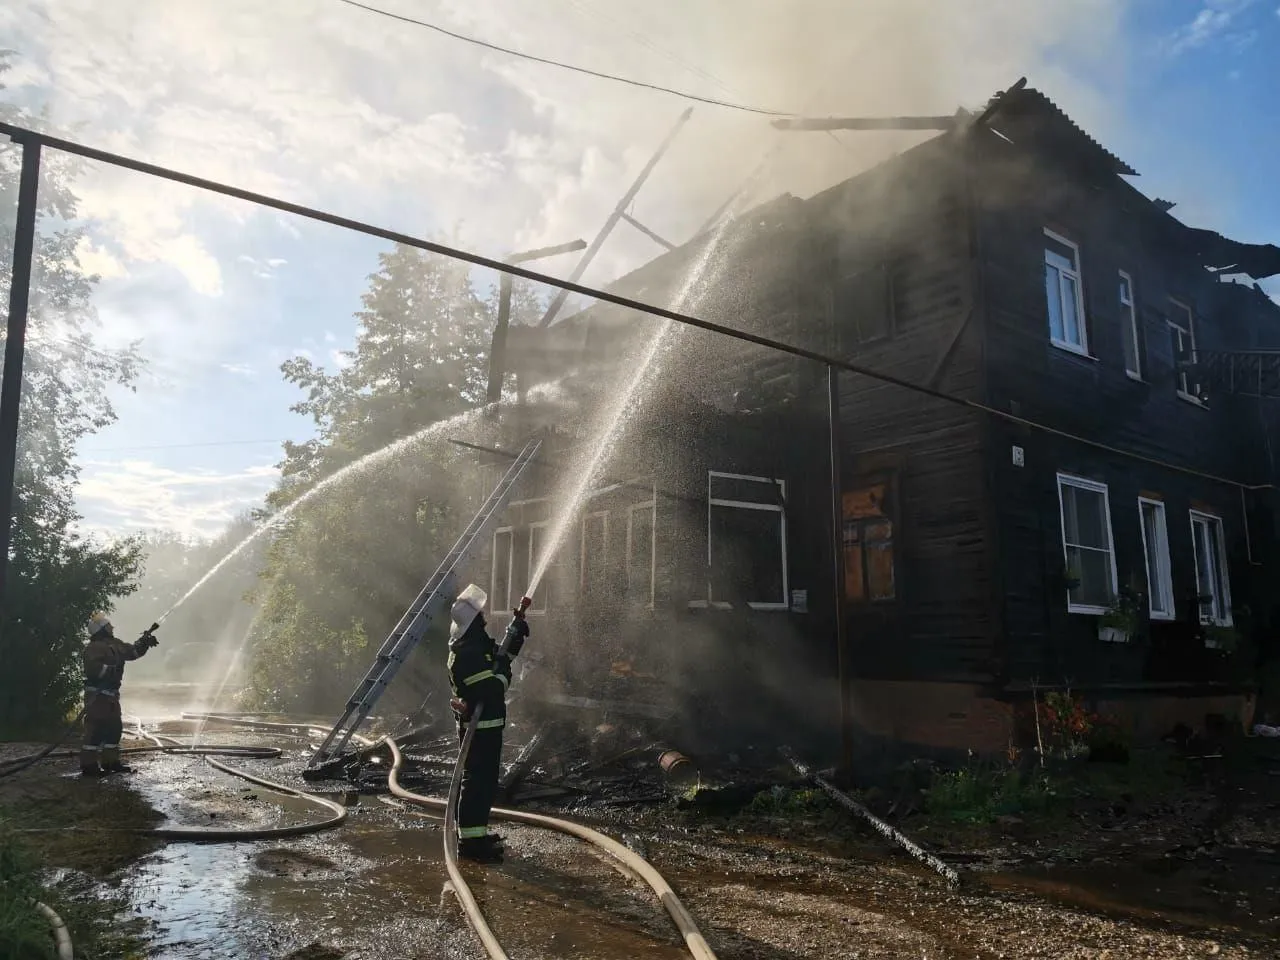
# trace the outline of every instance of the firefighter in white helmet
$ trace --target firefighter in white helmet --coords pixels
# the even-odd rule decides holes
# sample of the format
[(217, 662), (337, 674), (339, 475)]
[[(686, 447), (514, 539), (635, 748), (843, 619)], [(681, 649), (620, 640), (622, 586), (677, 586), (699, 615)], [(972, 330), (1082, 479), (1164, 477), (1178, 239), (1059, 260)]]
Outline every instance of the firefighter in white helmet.
[(150, 649), (159, 644), (153, 634), (156, 624), (146, 631), (134, 643), (127, 643), (116, 638), (110, 621), (105, 613), (95, 613), (88, 622), (89, 641), (83, 653), (85, 705), (84, 718), (84, 740), (80, 755), (81, 775), (90, 776), (132, 772), (120, 760), (120, 744), (123, 725), (119, 698), (125, 663), (143, 656)]
[(486, 632), (483, 612), (488, 595), (473, 583), (461, 592), (452, 606), (448, 666), (460, 738), (464, 735), (473, 711), (481, 711), (464, 770), (458, 809), (458, 855), (478, 862), (497, 863), (502, 862), (501, 836), (488, 833), (489, 814), (497, 792), (506, 713), (505, 695), (512, 677), (511, 658), (518, 654), (529, 632), (522, 608), (517, 610), (507, 632), (507, 653), (501, 653), (499, 646)]

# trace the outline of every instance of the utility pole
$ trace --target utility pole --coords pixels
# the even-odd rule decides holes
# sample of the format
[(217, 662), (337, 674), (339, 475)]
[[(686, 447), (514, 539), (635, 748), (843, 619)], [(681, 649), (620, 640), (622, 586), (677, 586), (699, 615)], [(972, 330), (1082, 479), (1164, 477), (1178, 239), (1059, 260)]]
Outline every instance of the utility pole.
[[(692, 114), (692, 107), (683, 112), (674, 126), (611, 213), (570, 276), (569, 282), (577, 283), (619, 221), (625, 219), (662, 244), (667, 243), (646, 228), (640, 226), (626, 211), (645, 182)], [(561, 289), (551, 303), (539, 324), (541, 328), (547, 327), (555, 318), (568, 296), (568, 290)]]
[(0, 499), (2, 503), (3, 521), (0, 527), (0, 612), (4, 608), (8, 569), (15, 517), (15, 478), (23, 368), (36, 228), (41, 154), (41, 140), (33, 138), (21, 140), (22, 156), (12, 260), (11, 283), (3, 367), (3, 378), (0, 384)]
[[(486, 399), (489, 404), (496, 403), (501, 399), (502, 384), (505, 373), (506, 345), (513, 288), (511, 275), (503, 272), (500, 276), (498, 314), (491, 346)], [(579, 239), (567, 243), (514, 254), (503, 260), (507, 264), (516, 264), (584, 249), (587, 245), (584, 240)]]

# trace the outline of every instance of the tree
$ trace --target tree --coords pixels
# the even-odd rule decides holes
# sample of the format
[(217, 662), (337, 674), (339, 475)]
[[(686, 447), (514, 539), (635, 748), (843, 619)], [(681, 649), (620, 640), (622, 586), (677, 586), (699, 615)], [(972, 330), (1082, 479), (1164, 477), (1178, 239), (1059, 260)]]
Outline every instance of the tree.
[[(422, 578), (463, 527), (459, 517), (474, 508), (475, 476), (473, 462), (441, 437), (407, 445), (398, 456), (375, 459), (328, 495), (315, 497), (281, 523), (268, 550), (267, 568), (258, 596), (262, 609), (252, 640), (251, 690), (257, 704), (275, 709), (331, 709), (343, 701), (371, 659), (370, 643), (379, 643), (420, 588)], [(357, 315), (358, 335), (342, 369), (332, 375), (302, 357), (282, 364), (283, 376), (306, 393), (293, 410), (312, 418), (320, 431), (316, 441), (287, 445), (280, 486), (268, 496), (270, 509), (282, 510), (328, 476), (400, 440), (421, 435), (430, 426), (481, 405), (486, 383), (485, 357), (495, 310), (477, 295), (465, 264), (399, 245), (381, 256)]]
[[(139, 365), (136, 349), (104, 350), (94, 345), (93, 334), (97, 321), (90, 294), (97, 278), (82, 273), (75, 252), (85, 233), (75, 224), (77, 201), (71, 186), (77, 165), (66, 155), (46, 150), (42, 163), (36, 246), (22, 394), (22, 409), (15, 486), (15, 519), (7, 588), (0, 624), (5, 666), (0, 675), (0, 729), (34, 729), (67, 715), (80, 696), (79, 656), (88, 616), (134, 589), (139, 563), (138, 544), (128, 540), (103, 546), (78, 533), (74, 495), (79, 476), (74, 454), (77, 442), (115, 420), (106, 391), (111, 384), (132, 384)], [(15, 210), (20, 167), (20, 152), (11, 147), (0, 152), (0, 206)], [(0, 261), (12, 263), (13, 223), (7, 218), (0, 228)], [(5, 120), (34, 127), (33, 118), (23, 110), (5, 106)], [(0, 306), (9, 304), (10, 272), (0, 273)], [(0, 57), (0, 74), (8, 64)]]

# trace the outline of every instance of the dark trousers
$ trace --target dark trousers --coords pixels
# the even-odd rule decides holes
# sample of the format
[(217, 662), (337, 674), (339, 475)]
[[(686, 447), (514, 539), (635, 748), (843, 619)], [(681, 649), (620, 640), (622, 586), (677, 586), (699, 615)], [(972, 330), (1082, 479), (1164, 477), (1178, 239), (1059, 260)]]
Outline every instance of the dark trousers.
[[(503, 728), (476, 729), (464, 769), (458, 809), (458, 828), (460, 841), (486, 835), (490, 811), (497, 793), (500, 772), (503, 735)], [(461, 726), (460, 735), (465, 734), (465, 726)]]
[(86, 708), (84, 719), (84, 745), (97, 748), (109, 747), (118, 748), (123, 732), (122, 715), (119, 698), (103, 695), (87, 694), (91, 699)]

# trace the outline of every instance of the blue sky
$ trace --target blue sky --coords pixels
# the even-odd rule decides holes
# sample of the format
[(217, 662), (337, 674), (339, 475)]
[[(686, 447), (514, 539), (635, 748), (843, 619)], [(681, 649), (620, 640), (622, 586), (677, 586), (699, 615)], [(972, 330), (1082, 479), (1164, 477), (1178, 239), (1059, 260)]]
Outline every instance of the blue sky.
[[(0, 11), (0, 34), (18, 55), (1, 98), (44, 105), (50, 130), (113, 150), (417, 234), (445, 234), (490, 256), (591, 235), (685, 104), (679, 100), (506, 58), (328, 0), (142, 0), (110, 5), (93, 0), (10, 0)], [(1024, 73), (1105, 145), (1140, 170), (1139, 189), (1178, 202), (1175, 215), (1249, 241), (1280, 241), (1280, 190), (1273, 171), (1280, 148), (1280, 0), (869, 0), (863, 1), (694, 0), (658, 5), (638, 0), (379, 0), (379, 6), (551, 57), (714, 96), (819, 114), (945, 113), (980, 102)], [(164, 525), (188, 534), (210, 534), (273, 485), (280, 440), (307, 437), (310, 425), (287, 409), (299, 396), (277, 373), (281, 360), (303, 352), (332, 368), (356, 332), (352, 317), (381, 243), (123, 172), (90, 167), (77, 184), (91, 238), (80, 251), (83, 268), (102, 276), (95, 300), (108, 343), (139, 341), (148, 366), (135, 392), (118, 395), (120, 422), (85, 443), (81, 504), (90, 527), (110, 533)], [(637, 200), (634, 212), (665, 237), (686, 237), (776, 141), (760, 117), (702, 106)], [(812, 193), (903, 147), (906, 141), (874, 137), (792, 137), (782, 144), (761, 192)], [(601, 283), (657, 252), (649, 241), (622, 226), (585, 279)], [(550, 273), (568, 274), (572, 258), (542, 263)]]

